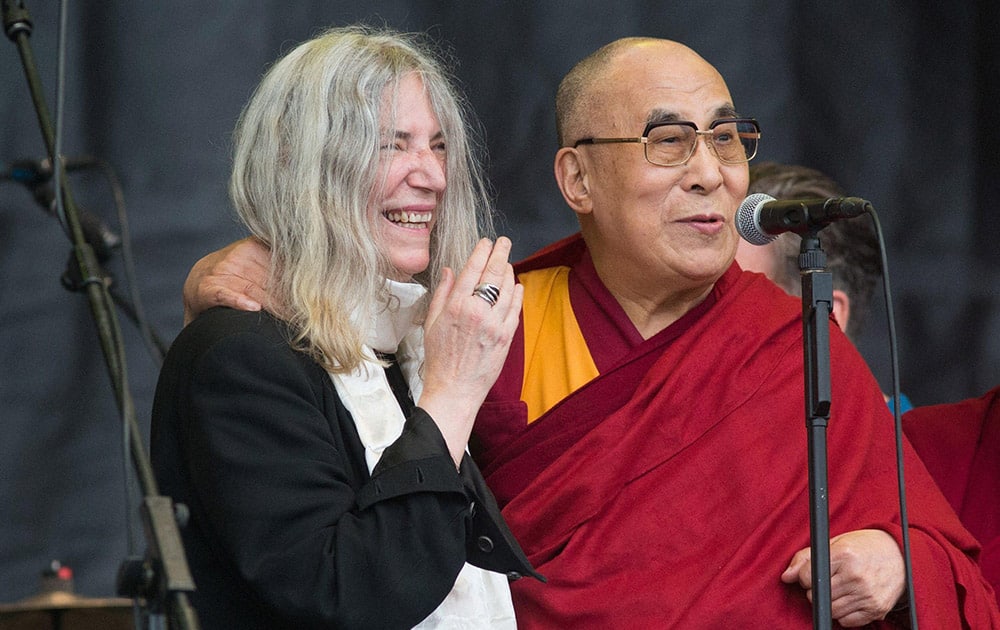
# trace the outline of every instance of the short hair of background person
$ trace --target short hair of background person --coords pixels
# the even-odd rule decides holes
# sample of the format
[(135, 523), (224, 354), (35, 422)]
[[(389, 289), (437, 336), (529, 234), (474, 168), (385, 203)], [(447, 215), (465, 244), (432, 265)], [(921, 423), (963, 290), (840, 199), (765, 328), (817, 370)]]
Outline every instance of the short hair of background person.
[[(848, 321), (840, 323), (850, 338), (856, 342), (865, 322), (880, 273), (880, 260), (877, 238), (871, 218), (866, 215), (847, 220), (837, 221), (827, 226), (819, 233), (820, 243), (827, 256), (827, 269), (832, 275), (834, 290), (843, 291), (849, 299)], [(750, 180), (748, 194), (763, 193), (779, 199), (805, 199), (843, 197), (845, 193), (837, 182), (820, 171), (800, 165), (790, 165), (773, 162), (761, 162), (750, 165)], [(772, 273), (766, 274), (787, 292), (797, 296), (801, 295), (800, 270), (798, 261), (801, 239), (799, 235), (789, 232), (780, 235), (768, 245), (756, 246), (740, 243), (741, 250), (755, 248), (769, 250), (773, 262)]]

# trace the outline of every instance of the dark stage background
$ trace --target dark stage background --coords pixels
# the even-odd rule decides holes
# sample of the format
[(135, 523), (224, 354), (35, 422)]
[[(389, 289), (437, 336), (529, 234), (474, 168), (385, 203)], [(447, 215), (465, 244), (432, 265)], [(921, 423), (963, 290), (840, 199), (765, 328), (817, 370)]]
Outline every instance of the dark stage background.
[[(997, 4), (991, 0), (809, 3), (800, 0), (567, 2), (346, 1), (138, 2), (74, 2), (69, 11), (63, 154), (106, 159), (123, 184), (141, 294), (154, 329), (169, 343), (182, 327), (181, 286), (187, 271), (201, 255), (241, 236), (225, 199), (230, 131), (243, 104), (269, 62), (322, 27), (361, 20), (432, 33), (458, 60), (457, 74), (483, 124), (502, 231), (513, 237), (518, 257), (575, 230), (575, 220), (557, 193), (550, 170), (555, 147), (552, 99), (558, 80), (580, 57), (613, 39), (631, 34), (675, 38), (692, 46), (723, 71), (740, 111), (758, 118), (765, 132), (759, 159), (803, 163), (831, 173), (853, 194), (873, 201), (887, 233), (904, 391), (919, 405), (976, 396), (1000, 381), (1000, 272), (997, 168), (1000, 124), (994, 114), (1000, 85)], [(127, 499), (118, 414), (86, 298), (60, 287), (70, 248), (57, 222), (41, 209), (25, 186), (0, 181), (0, 601), (13, 601), (35, 593), (39, 571), (54, 557), (75, 567), (78, 591), (91, 596), (113, 595), (116, 569), (127, 553), (126, 512), (137, 514), (134, 496)], [(0, 45), (0, 163), (42, 158), (45, 152), (16, 47), (6, 39)], [(54, 115), (58, 2), (27, 1), (35, 29), (30, 39)], [(144, 430), (147, 425), (158, 368), (132, 324), (119, 312), (126, 342), (130, 383)], [(78, 204), (119, 231), (110, 187), (99, 170), (89, 169), (69, 176)], [(875, 311), (861, 346), (884, 386), (888, 386), (885, 314)], [(121, 251), (106, 264), (120, 290), (126, 290)], [(137, 532), (136, 552), (146, 546)]]

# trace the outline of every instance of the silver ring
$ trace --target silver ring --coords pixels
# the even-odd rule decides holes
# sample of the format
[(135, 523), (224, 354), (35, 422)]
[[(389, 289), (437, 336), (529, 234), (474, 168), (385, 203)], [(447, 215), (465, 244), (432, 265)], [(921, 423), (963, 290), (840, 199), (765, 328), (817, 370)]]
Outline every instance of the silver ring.
[(483, 299), (492, 307), (496, 305), (500, 292), (500, 288), (493, 284), (489, 283), (481, 283), (474, 288), (473, 295), (474, 295)]

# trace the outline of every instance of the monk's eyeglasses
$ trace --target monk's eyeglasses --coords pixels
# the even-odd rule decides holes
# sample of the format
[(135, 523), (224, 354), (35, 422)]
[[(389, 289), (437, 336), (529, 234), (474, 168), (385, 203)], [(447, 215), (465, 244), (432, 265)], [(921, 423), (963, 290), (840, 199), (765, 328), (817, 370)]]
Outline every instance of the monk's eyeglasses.
[(695, 123), (687, 121), (655, 122), (647, 124), (641, 137), (621, 138), (583, 138), (573, 144), (574, 149), (582, 144), (643, 143), (646, 160), (652, 164), (662, 166), (678, 166), (686, 163), (695, 152), (698, 138), (702, 136), (713, 153), (723, 164), (735, 164), (746, 163), (756, 155), (761, 132), (757, 120), (749, 118), (726, 118), (713, 121), (707, 130), (699, 130)]

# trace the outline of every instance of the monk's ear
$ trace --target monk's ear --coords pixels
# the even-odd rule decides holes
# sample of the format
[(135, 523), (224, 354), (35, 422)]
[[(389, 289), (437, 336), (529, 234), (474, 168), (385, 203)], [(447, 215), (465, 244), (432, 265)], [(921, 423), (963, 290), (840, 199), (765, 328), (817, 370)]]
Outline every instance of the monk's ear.
[(591, 201), (588, 188), (588, 173), (587, 164), (578, 150), (571, 147), (563, 147), (556, 154), (554, 162), (554, 170), (557, 184), (568, 205), (578, 214), (589, 214), (591, 210)]

